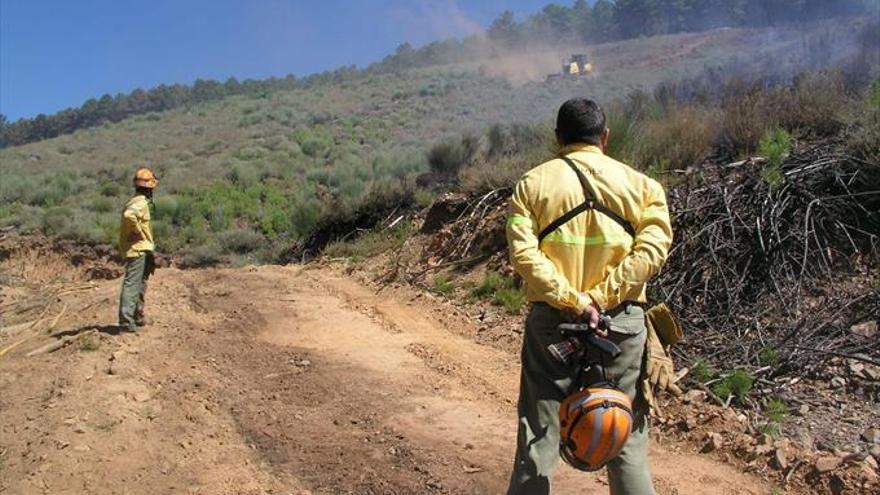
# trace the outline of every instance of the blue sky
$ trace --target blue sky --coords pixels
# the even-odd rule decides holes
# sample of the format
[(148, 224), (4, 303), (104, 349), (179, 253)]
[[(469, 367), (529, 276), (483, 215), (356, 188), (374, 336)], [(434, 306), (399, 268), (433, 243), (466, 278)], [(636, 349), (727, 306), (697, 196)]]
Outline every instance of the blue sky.
[(519, 18), (539, 10), (550, 0), (367, 0), (363, 1), (223, 0), (0, 0), (0, 112), (12, 120), (81, 105), (86, 99), (166, 83), (190, 83), (197, 78), (261, 78), (292, 73), (299, 76), (354, 63), (361, 67), (384, 57), (406, 40), (417, 46), (438, 39), (471, 34), (487, 26), (502, 10), (511, 9)]

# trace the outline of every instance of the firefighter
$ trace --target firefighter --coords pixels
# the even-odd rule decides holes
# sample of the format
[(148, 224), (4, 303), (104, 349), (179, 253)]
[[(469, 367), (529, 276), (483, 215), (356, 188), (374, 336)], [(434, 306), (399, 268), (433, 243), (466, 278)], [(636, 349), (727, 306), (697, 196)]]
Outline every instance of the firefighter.
[[(560, 158), (548, 161), (527, 172), (515, 186), (506, 230), (512, 266), (525, 281), (527, 297), (532, 304), (525, 323), (518, 414), (519, 419), (516, 456), (508, 494), (549, 494), (551, 475), (560, 460), (560, 404), (571, 392), (574, 370), (548, 353), (548, 346), (564, 340), (557, 327), (561, 323), (573, 321), (588, 322), (596, 332), (617, 344), (623, 353), (603, 365), (605, 373), (632, 402), (634, 419), (631, 432), (619, 455), (607, 463), (610, 492), (615, 495), (649, 495), (654, 493), (648, 462), (648, 394), (640, 392), (645, 377), (664, 386), (675, 387), (671, 362), (655, 363), (650, 359), (665, 359), (645, 346), (649, 340), (645, 321), (646, 283), (664, 264), (673, 239), (664, 188), (657, 182), (604, 154), (609, 138), (605, 114), (596, 102), (578, 97), (565, 102), (557, 112), (556, 137), (561, 149)], [(595, 445), (609, 445), (606, 425), (595, 430)], [(610, 331), (599, 328), (600, 315), (610, 317)], [(659, 375), (652, 378), (647, 369)]]
[(153, 193), (159, 181), (149, 168), (138, 168), (133, 179), (135, 194), (127, 203), (122, 213), (118, 244), (119, 252), (125, 263), (125, 272), (121, 290), (119, 306), (119, 324), (121, 328), (133, 332), (146, 325), (144, 306), (147, 281), (155, 269), (154, 252), (155, 248), (151, 225), (153, 205)]

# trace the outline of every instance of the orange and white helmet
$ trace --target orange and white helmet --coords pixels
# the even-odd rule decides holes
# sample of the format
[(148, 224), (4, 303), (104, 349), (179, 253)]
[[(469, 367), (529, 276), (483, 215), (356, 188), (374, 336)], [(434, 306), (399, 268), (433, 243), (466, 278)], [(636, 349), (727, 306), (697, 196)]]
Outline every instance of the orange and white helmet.
[(618, 456), (629, 437), (634, 423), (631, 400), (621, 391), (603, 383), (571, 394), (561, 403), (559, 412), (560, 422), (560, 453), (563, 460), (574, 468), (584, 471), (596, 471)]
[(133, 180), (134, 185), (137, 187), (152, 189), (156, 188), (158, 184), (158, 180), (152, 171), (149, 168), (143, 167), (138, 169), (135, 173)]

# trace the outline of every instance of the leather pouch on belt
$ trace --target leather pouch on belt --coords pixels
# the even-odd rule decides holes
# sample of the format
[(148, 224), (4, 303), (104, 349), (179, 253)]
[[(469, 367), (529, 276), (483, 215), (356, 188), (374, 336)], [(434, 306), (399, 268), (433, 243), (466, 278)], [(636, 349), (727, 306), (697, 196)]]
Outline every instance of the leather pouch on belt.
[(682, 329), (678, 321), (664, 302), (650, 308), (645, 314), (647, 323), (652, 327), (664, 345), (668, 347), (674, 345), (682, 339), (683, 333)]

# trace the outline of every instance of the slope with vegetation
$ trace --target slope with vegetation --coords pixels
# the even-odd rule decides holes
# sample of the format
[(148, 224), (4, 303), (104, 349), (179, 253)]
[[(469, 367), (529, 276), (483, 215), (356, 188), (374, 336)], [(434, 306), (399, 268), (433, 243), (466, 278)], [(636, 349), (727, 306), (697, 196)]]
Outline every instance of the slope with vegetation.
[[(649, 91), (665, 81), (697, 76), (714, 80), (741, 73), (761, 73), (771, 67), (783, 79), (802, 66), (821, 66), (850, 58), (866, 19), (855, 18), (780, 29), (736, 29), (599, 44), (591, 49), (600, 72), (596, 77), (577, 81), (512, 83), (498, 67), (524, 72), (521, 57), (510, 55), (403, 71), (338, 71), (301, 81), (250, 83), (244, 93), (213, 100), (209, 85), (199, 85), (200, 102), (161, 112), (152, 112), (79, 130), (73, 134), (0, 150), (0, 224), (90, 243), (114, 243), (118, 207), (128, 193), (129, 174), (137, 165), (155, 166), (163, 183), (157, 198), (157, 233), (163, 251), (191, 265), (239, 260), (276, 261), (301, 247), (323, 221), (361, 210), (374, 201), (429, 201), (431, 192), (418, 189), (440, 180), (461, 162), (478, 163), (457, 136), (465, 129), (471, 142), (485, 133), (502, 140), (505, 133), (525, 135), (546, 124), (559, 102), (573, 95), (588, 93), (604, 101), (641, 89)], [(438, 142), (456, 157), (451, 161), (429, 148)], [(440, 175), (417, 184), (415, 176), (432, 168)], [(554, 68), (559, 51), (542, 56)], [(499, 160), (509, 160), (511, 149), (497, 155)], [(534, 147), (518, 157), (532, 160)], [(484, 167), (475, 167), (472, 175), (485, 174)], [(830, 43), (834, 50), (816, 49)], [(516, 122), (512, 131), (499, 131)]]

